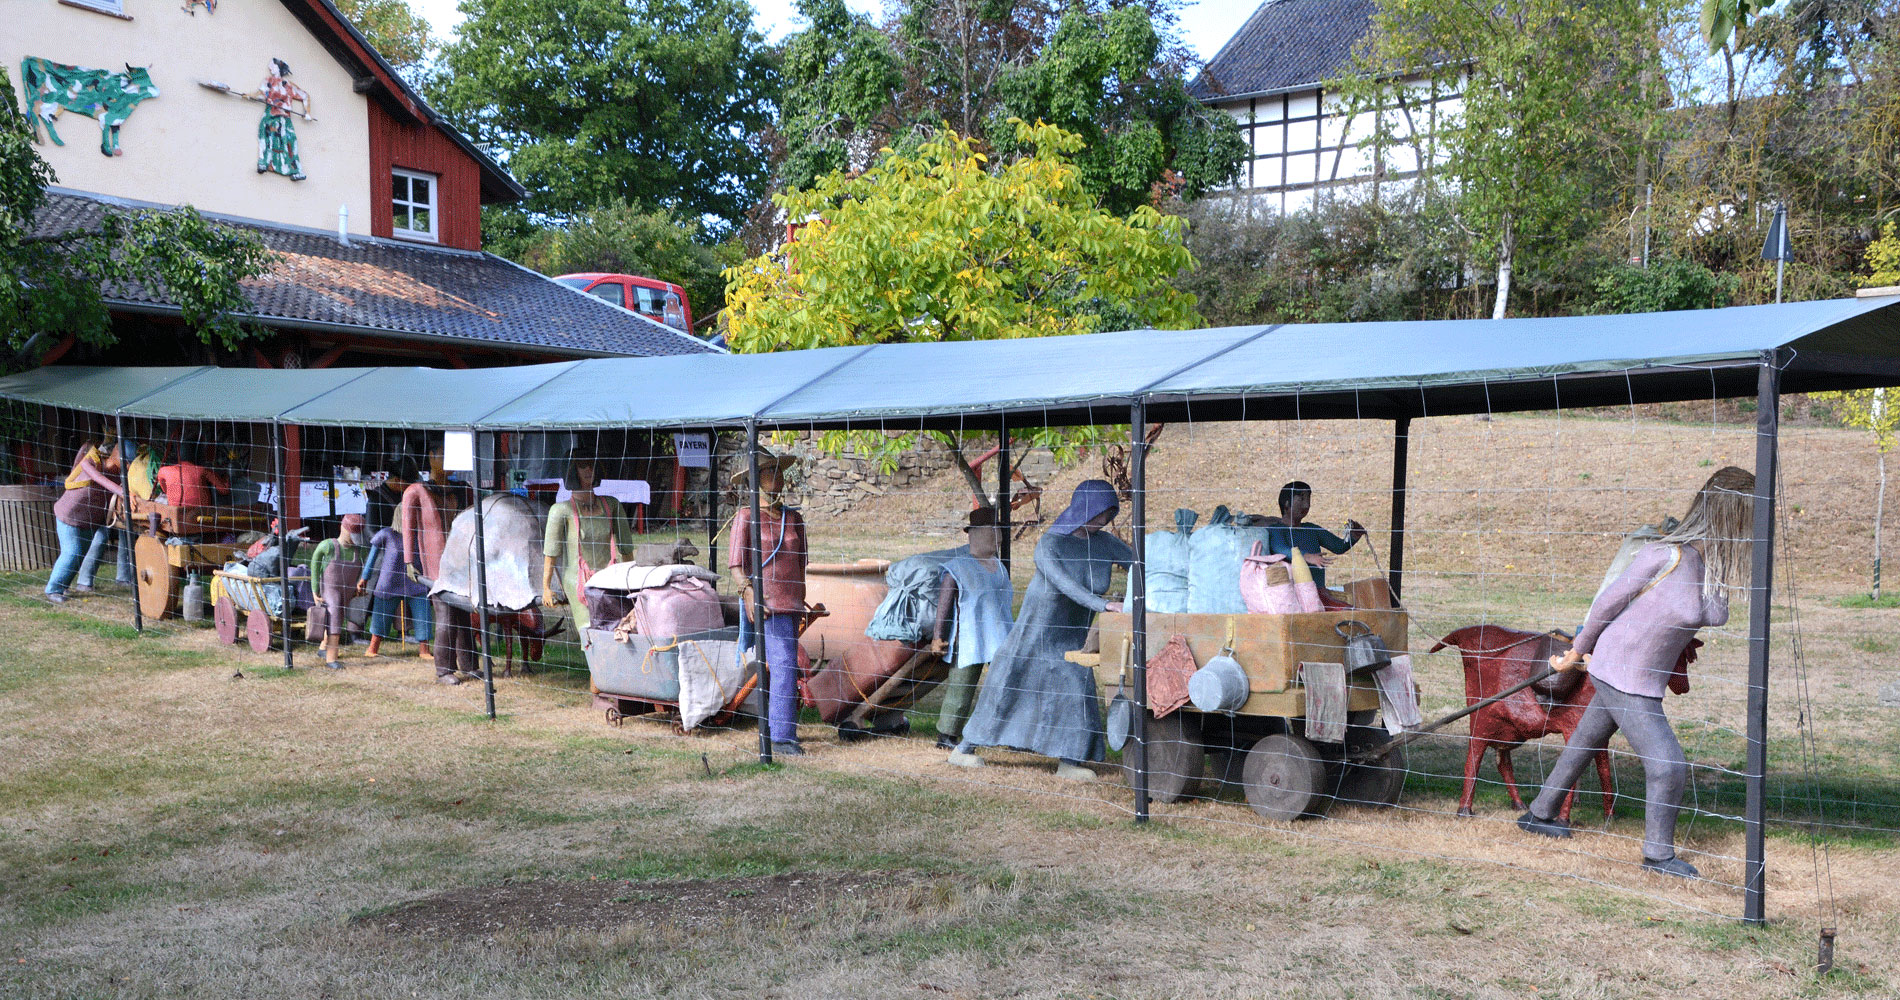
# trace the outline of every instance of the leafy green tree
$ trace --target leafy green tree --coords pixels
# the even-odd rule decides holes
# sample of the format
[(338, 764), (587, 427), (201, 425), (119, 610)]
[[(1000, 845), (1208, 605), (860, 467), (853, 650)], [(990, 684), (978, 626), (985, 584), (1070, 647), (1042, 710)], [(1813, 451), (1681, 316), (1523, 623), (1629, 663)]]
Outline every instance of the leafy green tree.
[(338, 8), (392, 66), (406, 73), (417, 72), (428, 62), (436, 46), (429, 23), (404, 0), (337, 0)]
[(666, 210), (645, 210), (620, 201), (582, 214), (561, 226), (542, 230), (517, 260), (548, 275), (589, 271), (634, 274), (672, 282), (686, 288), (697, 321), (704, 321), (723, 308), (724, 288), (723, 268), (737, 262), (738, 255), (723, 244), (717, 247), (702, 244), (700, 227), (694, 222), (679, 219)]
[(429, 86), (431, 100), (467, 134), (500, 150), (510, 169), (533, 194), (525, 208), (535, 213), (570, 214), (619, 199), (717, 220), (720, 228), (737, 225), (762, 194), (769, 168), (760, 142), (771, 122), (778, 92), (775, 62), (752, 23), (752, 9), (744, 0), (464, 0), (465, 19)]
[(808, 187), (821, 175), (850, 167), (852, 145), (867, 155), (883, 145), (896, 121), (892, 109), (903, 80), (890, 39), (862, 16), (851, 12), (842, 0), (800, 0), (798, 8), (810, 27), (786, 40), (781, 67), (786, 79), (800, 82), (783, 92), (780, 129), (788, 138), (786, 159), (780, 168), (781, 183), (790, 188)]
[[(1082, 139), (1053, 125), (1017, 122), (1012, 125), (1024, 154), (993, 168), (974, 140), (945, 128), (911, 152), (887, 154), (860, 174), (828, 173), (810, 189), (773, 197), (788, 218), (806, 221), (793, 243), (727, 270), (727, 339), (734, 351), (751, 352), (910, 341), (981, 340), (1094, 332), (1111, 315), (1117, 324), (1169, 329), (1198, 325), (1193, 297), (1170, 286), (1169, 279), (1194, 263), (1183, 244), (1184, 222), (1144, 204), (1125, 216), (1105, 211), (1084, 185), (1073, 157), (1082, 150)], [(855, 435), (854, 445), (888, 461), (913, 442), (914, 435)], [(966, 462), (962, 467), (973, 493), (983, 497), (984, 487)], [(1042, 445), (1074, 445), (1076, 437), (1047, 433)], [(834, 433), (822, 443), (842, 450), (847, 436)]]
[[(38, 351), (51, 346), (51, 340), (38, 334), (72, 333), (83, 343), (104, 346), (115, 340), (104, 293), (113, 287), (135, 283), (161, 289), (180, 307), (184, 324), (206, 342), (230, 347), (258, 332), (233, 318), (251, 307), (240, 282), (269, 271), (270, 255), (255, 237), (208, 221), (189, 207), (171, 211), (107, 211), (98, 229), (36, 232), (35, 220), (56, 174), (37, 152), (4, 67), (0, 70), (0, 218), (0, 336), (11, 353)], [(38, 359), (34, 352), (21, 360), (31, 363)]]
[(1626, 263), (1613, 266), (1594, 282), (1596, 296), (1590, 307), (1591, 313), (1612, 314), (1719, 308), (1732, 304), (1741, 283), (1738, 275), (1716, 273), (1700, 262), (1671, 255), (1658, 255), (1647, 267)]
[(1139, 6), (1125, 6), (1100, 15), (1074, 9), (1063, 16), (1052, 38), (1028, 65), (1006, 70), (999, 81), (1002, 107), (1011, 115), (1027, 120), (1044, 120), (1080, 135), (1087, 145), (1076, 160), (1086, 187), (1101, 196), (1111, 210), (1125, 212), (1150, 198), (1150, 188), (1172, 168), (1189, 199), (1232, 181), (1250, 152), (1231, 117), (1208, 109), (1188, 94), (1182, 75), (1162, 63), (1163, 39), (1149, 13)]
[(1087, 145), (1077, 161), (1084, 188), (1123, 214), (1149, 198), (1156, 182), (1172, 180), (1191, 198), (1233, 179), (1249, 152), (1235, 124), (1188, 97), (1184, 80), (1188, 60), (1167, 33), (1168, 4), (1053, 3), (1034, 0), (904, 0), (884, 33), (845, 13), (839, 0), (806, 0), (801, 7), (812, 27), (787, 41), (784, 68), (786, 103), (783, 186), (800, 188), (824, 169), (864, 165), (845, 155), (847, 147), (868, 155), (875, 142), (849, 147), (847, 136), (864, 130), (902, 152), (912, 150), (941, 123), (1001, 154), (1017, 152), (1013, 118), (1047, 121), (1082, 136)]
[(1376, 116), (1375, 144), (1391, 145), (1398, 117), (1390, 113), (1406, 95), (1409, 80), (1429, 79), (1444, 92), (1463, 92), (1462, 112), (1439, 124), (1432, 137), (1449, 161), (1434, 177), (1456, 201), (1461, 223), (1473, 236), (1478, 256), (1496, 266), (1496, 291), (1491, 315), (1500, 319), (1508, 312), (1514, 272), (1537, 255), (1569, 251), (1602, 210), (1604, 190), (1614, 190), (1653, 155), (1652, 143), (1663, 112), (1658, 76), (1658, 11), (1651, 0), (1611, 0), (1581, 5), (1568, 0), (1506, 0), (1477, 5), (1460, 0), (1390, 0), (1379, 7), (1354, 74), (1334, 84), (1353, 98), (1353, 110)]

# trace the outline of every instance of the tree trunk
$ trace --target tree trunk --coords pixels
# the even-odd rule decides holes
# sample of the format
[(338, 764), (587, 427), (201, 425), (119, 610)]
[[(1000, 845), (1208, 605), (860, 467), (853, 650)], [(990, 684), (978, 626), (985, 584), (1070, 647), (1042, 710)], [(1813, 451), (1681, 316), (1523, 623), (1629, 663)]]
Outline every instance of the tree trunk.
[(1502, 236), (1499, 247), (1497, 271), (1497, 288), (1491, 319), (1505, 319), (1512, 279), (1514, 250), (1514, 232), (1512, 218), (1507, 214), (1504, 218)]
[(949, 445), (949, 449), (958, 469), (962, 474), (971, 492), (972, 499), (981, 506), (994, 508), (999, 501), (993, 501), (986, 490), (980, 475), (965, 457), (961, 447), (961, 435), (939, 432), (941, 437)]

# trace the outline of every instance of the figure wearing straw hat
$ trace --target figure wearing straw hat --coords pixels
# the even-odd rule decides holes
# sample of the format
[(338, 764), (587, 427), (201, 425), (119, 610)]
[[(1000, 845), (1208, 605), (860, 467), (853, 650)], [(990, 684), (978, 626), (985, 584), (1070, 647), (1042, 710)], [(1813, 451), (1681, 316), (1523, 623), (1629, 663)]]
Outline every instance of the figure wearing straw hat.
[[(764, 621), (759, 626), (770, 683), (770, 700), (767, 709), (768, 731), (775, 755), (800, 756), (804, 754), (797, 737), (798, 685), (798, 631), (806, 611), (806, 576), (808, 557), (806, 526), (801, 514), (783, 501), (786, 469), (798, 461), (791, 455), (761, 454), (759, 465), (760, 519), (760, 552), (763, 586)], [(754, 566), (749, 542), (752, 525), (751, 505), (742, 504), (731, 525), (728, 568), (742, 578), (742, 606), (749, 621), (754, 603), (751, 588)], [(730, 478), (734, 486), (744, 488), (750, 472), (741, 469)]]

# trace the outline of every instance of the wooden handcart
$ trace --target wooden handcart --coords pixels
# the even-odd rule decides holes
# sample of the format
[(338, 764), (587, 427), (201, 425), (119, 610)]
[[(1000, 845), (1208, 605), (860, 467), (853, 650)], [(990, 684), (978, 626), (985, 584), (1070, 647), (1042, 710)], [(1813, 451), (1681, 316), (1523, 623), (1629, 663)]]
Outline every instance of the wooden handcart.
[(180, 597), (185, 580), (193, 571), (208, 576), (228, 563), (239, 546), (197, 539), (268, 528), (269, 512), (244, 508), (175, 506), (135, 497), (131, 499), (132, 529), (139, 534), (133, 548), (140, 612), (146, 619), (159, 620), (179, 614)]
[[(1231, 712), (1202, 713), (1189, 704), (1157, 720), (1150, 711), (1146, 721), (1150, 796), (1163, 804), (1193, 794), (1205, 775), (1221, 784), (1239, 785), (1255, 812), (1280, 821), (1323, 814), (1336, 800), (1387, 806), (1396, 802), (1406, 773), (1402, 748), (1370, 761), (1367, 752), (1386, 743), (1390, 736), (1378, 720), (1381, 698), (1370, 674), (1346, 672), (1347, 725), (1343, 742), (1316, 742), (1307, 735), (1308, 692), (1301, 682), (1301, 664), (1346, 664), (1347, 637), (1370, 630), (1394, 656), (1407, 650), (1409, 622), (1404, 610), (1356, 609), (1302, 614), (1150, 614), (1147, 618), (1148, 651), (1152, 657), (1175, 635), (1185, 636), (1197, 668), (1225, 652), (1243, 667), (1247, 680), (1246, 700)], [(1125, 612), (1100, 615), (1100, 654), (1070, 653), (1071, 660), (1092, 668), (1104, 695), (1112, 695), (1121, 684), (1131, 640), (1131, 616)]]
[[(269, 613), (266, 586), (286, 584), (283, 577), (256, 578), (219, 569), (213, 571), (216, 594), (213, 604), (213, 616), (216, 633), (223, 643), (234, 646), (242, 636), (254, 652), (268, 652), (277, 638), (288, 633), (280, 624), (280, 618)], [(293, 579), (283, 590), (283, 615), (293, 617), (301, 608), (296, 584), (303, 581)]]

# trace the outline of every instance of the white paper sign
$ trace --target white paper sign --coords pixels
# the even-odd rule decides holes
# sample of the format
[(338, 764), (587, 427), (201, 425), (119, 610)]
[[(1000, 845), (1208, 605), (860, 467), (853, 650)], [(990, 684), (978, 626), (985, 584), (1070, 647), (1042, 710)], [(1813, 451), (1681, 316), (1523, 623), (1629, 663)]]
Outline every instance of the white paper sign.
[(710, 445), (709, 436), (705, 434), (687, 434), (675, 433), (673, 438), (679, 465), (683, 468), (710, 468)]
[[(602, 481), (595, 491), (597, 495), (614, 497), (624, 504), (651, 504), (651, 488), (646, 480), (624, 480), (608, 479)], [(564, 481), (557, 479), (531, 479), (526, 482), (526, 486), (560, 484)], [(556, 502), (567, 502), (571, 497), (571, 492), (564, 484), (559, 487), (556, 498)]]
[(304, 481), (299, 484), (297, 517), (314, 518), (329, 516), (332, 512), (332, 487), (328, 481)]
[(445, 471), (456, 471), (471, 472), (475, 471), (474, 436), (470, 431), (447, 431), (444, 436), (443, 467)]
[(357, 514), (366, 514), (368, 505), (366, 495), (361, 484), (353, 482), (337, 483), (333, 493), (333, 512), (338, 515)]

